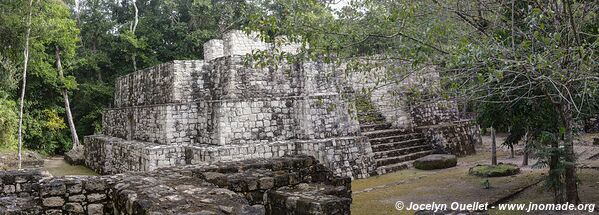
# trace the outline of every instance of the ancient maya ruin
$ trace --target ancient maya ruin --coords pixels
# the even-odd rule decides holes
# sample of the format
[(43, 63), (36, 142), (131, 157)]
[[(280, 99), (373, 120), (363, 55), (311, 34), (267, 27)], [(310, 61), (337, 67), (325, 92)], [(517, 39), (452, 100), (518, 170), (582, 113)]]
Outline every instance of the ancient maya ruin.
[[(271, 52), (280, 51), (293, 54), (298, 52), (300, 44), (284, 43), (278, 47), (261, 41), (255, 34), (247, 35), (241, 31), (230, 31), (220, 40), (211, 40), (204, 45), (205, 60), (174, 61), (138, 71), (121, 77), (116, 81), (114, 106), (103, 113), (103, 133), (84, 137), (85, 165), (106, 176), (90, 177), (46, 178), (41, 172), (7, 172), (1, 177), (6, 187), (2, 194), (17, 193), (20, 201), (13, 206), (18, 209), (29, 208), (29, 214), (53, 214), (72, 213), (103, 214), (349, 214), (351, 201), (351, 179), (362, 178), (408, 168), (413, 160), (435, 152), (465, 155), (474, 153), (474, 145), (480, 142), (480, 128), (471, 120), (461, 118), (454, 103), (447, 101), (388, 109), (399, 100), (385, 95), (409, 85), (426, 83), (422, 79), (435, 78), (434, 71), (428, 71), (428, 76), (408, 77), (403, 83), (376, 89), (366, 101), (376, 108), (373, 112), (361, 113), (344, 94), (370, 84), (367, 77), (343, 76), (343, 68), (321, 62), (281, 63), (275, 67), (257, 67), (247, 63), (246, 55), (256, 50)], [(365, 121), (360, 115), (369, 115)]]

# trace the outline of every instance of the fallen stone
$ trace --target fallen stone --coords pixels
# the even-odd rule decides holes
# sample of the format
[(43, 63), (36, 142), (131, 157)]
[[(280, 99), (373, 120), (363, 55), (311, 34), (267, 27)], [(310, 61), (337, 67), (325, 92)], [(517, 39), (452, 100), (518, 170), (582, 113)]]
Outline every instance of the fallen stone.
[(594, 145), (598, 145), (599, 147), (599, 138), (594, 138), (593, 146)]
[(441, 154), (433, 154), (415, 160), (413, 163), (414, 167), (418, 169), (425, 170), (443, 169), (453, 167), (457, 165), (457, 158), (455, 155)]
[(65, 161), (72, 165), (84, 165), (85, 163), (84, 151), (82, 147), (74, 147), (74, 148), (69, 151), (70, 152), (65, 153), (64, 157)]

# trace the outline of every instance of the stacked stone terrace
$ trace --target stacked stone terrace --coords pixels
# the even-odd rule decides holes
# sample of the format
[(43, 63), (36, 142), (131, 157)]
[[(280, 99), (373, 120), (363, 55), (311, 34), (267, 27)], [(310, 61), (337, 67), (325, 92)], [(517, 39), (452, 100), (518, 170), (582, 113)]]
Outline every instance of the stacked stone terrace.
[(383, 69), (371, 74), (352, 73), (351, 77), (344, 76), (347, 67), (309, 61), (297, 63), (279, 62), (276, 66), (258, 67), (248, 55), (260, 50), (272, 54), (299, 54), (300, 44), (291, 43), (284, 37), (277, 37), (274, 44), (261, 41), (256, 34), (248, 35), (240, 31), (232, 31), (224, 34), (222, 40), (214, 39), (204, 44), (204, 60), (175, 61), (138, 71), (119, 78), (116, 82), (114, 108), (106, 110), (103, 116), (103, 134), (85, 137), (85, 164), (101, 174), (110, 174), (132, 171), (149, 171), (162, 167), (170, 167), (216, 161), (242, 160), (256, 158), (276, 158), (288, 155), (312, 155), (339, 176), (363, 178), (409, 167), (412, 160), (433, 153), (447, 153), (462, 155), (474, 153), (474, 144), (480, 141), (479, 127), (470, 120), (462, 121), (454, 103), (449, 101), (415, 105), (406, 104), (402, 98), (409, 88), (434, 88), (439, 75), (431, 68), (402, 78), (402, 83), (387, 83), (374, 90), (368, 102), (374, 107), (375, 122), (360, 122), (355, 105), (344, 97), (342, 92), (348, 90), (358, 92), (373, 85), (372, 77), (386, 77)]
[[(223, 35), (223, 40), (211, 40), (204, 45), (205, 60), (185, 61), (174, 61), (136, 72), (117, 79), (116, 83), (114, 108), (104, 111), (102, 134), (85, 137), (85, 150), (86, 164), (97, 172), (108, 174), (130, 171), (149, 171), (157, 168), (213, 161), (240, 160), (254, 158), (274, 158), (289, 155), (303, 154), (314, 156), (338, 175), (360, 178), (367, 177), (374, 169), (372, 149), (366, 138), (361, 135), (355, 109), (342, 99), (340, 92), (341, 85), (336, 77), (336, 71), (333, 66), (319, 62), (306, 62), (294, 64), (282, 62), (275, 68), (271, 67), (263, 68), (253, 66), (245, 56), (255, 50), (274, 51), (274, 45), (260, 41), (255, 34), (247, 35), (240, 31), (232, 31)], [(275, 49), (295, 54), (299, 48), (298, 44), (286, 43)]]

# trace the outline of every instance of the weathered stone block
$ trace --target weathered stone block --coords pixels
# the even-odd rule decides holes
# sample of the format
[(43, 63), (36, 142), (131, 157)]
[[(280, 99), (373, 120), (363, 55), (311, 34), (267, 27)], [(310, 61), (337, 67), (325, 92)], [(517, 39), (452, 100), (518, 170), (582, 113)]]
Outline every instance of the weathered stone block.
[(84, 211), (83, 206), (79, 203), (66, 203), (63, 207), (63, 208), (65, 211), (77, 214), (82, 214)]
[(414, 167), (418, 169), (427, 170), (442, 169), (456, 166), (457, 164), (457, 158), (455, 155), (439, 154), (432, 154), (434, 155), (429, 155), (415, 160), (413, 163)]
[(47, 197), (49, 198), (44, 198), (42, 201), (43, 206), (50, 207), (62, 207), (65, 202), (63, 198), (59, 197)]
[(87, 200), (90, 202), (95, 203), (93, 202), (98, 202), (106, 199), (106, 194), (96, 193), (91, 193), (93, 194), (88, 194), (87, 196)]
[(104, 213), (104, 206), (101, 204), (91, 204), (87, 205), (87, 214), (90, 215), (103, 215)]

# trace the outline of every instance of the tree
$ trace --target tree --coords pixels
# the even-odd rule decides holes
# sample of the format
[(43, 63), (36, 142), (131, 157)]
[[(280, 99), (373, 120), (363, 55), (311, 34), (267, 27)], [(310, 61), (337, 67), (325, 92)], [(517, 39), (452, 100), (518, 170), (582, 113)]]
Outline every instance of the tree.
[[(551, 141), (552, 154), (549, 163), (551, 173), (563, 165), (563, 175), (549, 175), (564, 179), (565, 194), (556, 196), (556, 202), (567, 201), (573, 203), (579, 203), (577, 185), (573, 139), (575, 132), (574, 124), (577, 117), (581, 115), (593, 100), (590, 93), (596, 91), (599, 81), (596, 68), (591, 65), (597, 61), (595, 53), (598, 43), (593, 33), (585, 33), (596, 29), (597, 14), (590, 11), (596, 11), (598, 6), (589, 2), (578, 2), (566, 1), (557, 3), (525, 1), (500, 2), (500, 16), (494, 17), (485, 33), (490, 36), (484, 38), (481, 43), (472, 43), (460, 57), (471, 60), (467, 63), (461, 65), (462, 79), (480, 83), (474, 85), (492, 89), (492, 95), (498, 95), (499, 99), (497, 102), (510, 103), (522, 101), (549, 104), (557, 122), (552, 130), (557, 141)], [(482, 81), (466, 78), (468, 77), (483, 77)], [(559, 150), (560, 141), (565, 150)], [(553, 187), (555, 191), (561, 187)]]
[(25, 44), (23, 54), (24, 58), (23, 62), (22, 85), (19, 107), (19, 114), (18, 137), (18, 169), (22, 169), (22, 146), (23, 134), (22, 136), (23, 131), (22, 127), (23, 121), (23, 110), (25, 95), (27, 75), (27, 72), (29, 60), (29, 42), (31, 30), (31, 20), (32, 12), (33, 0), (29, 0), (29, 10), (27, 18), (27, 32), (25, 36)]

